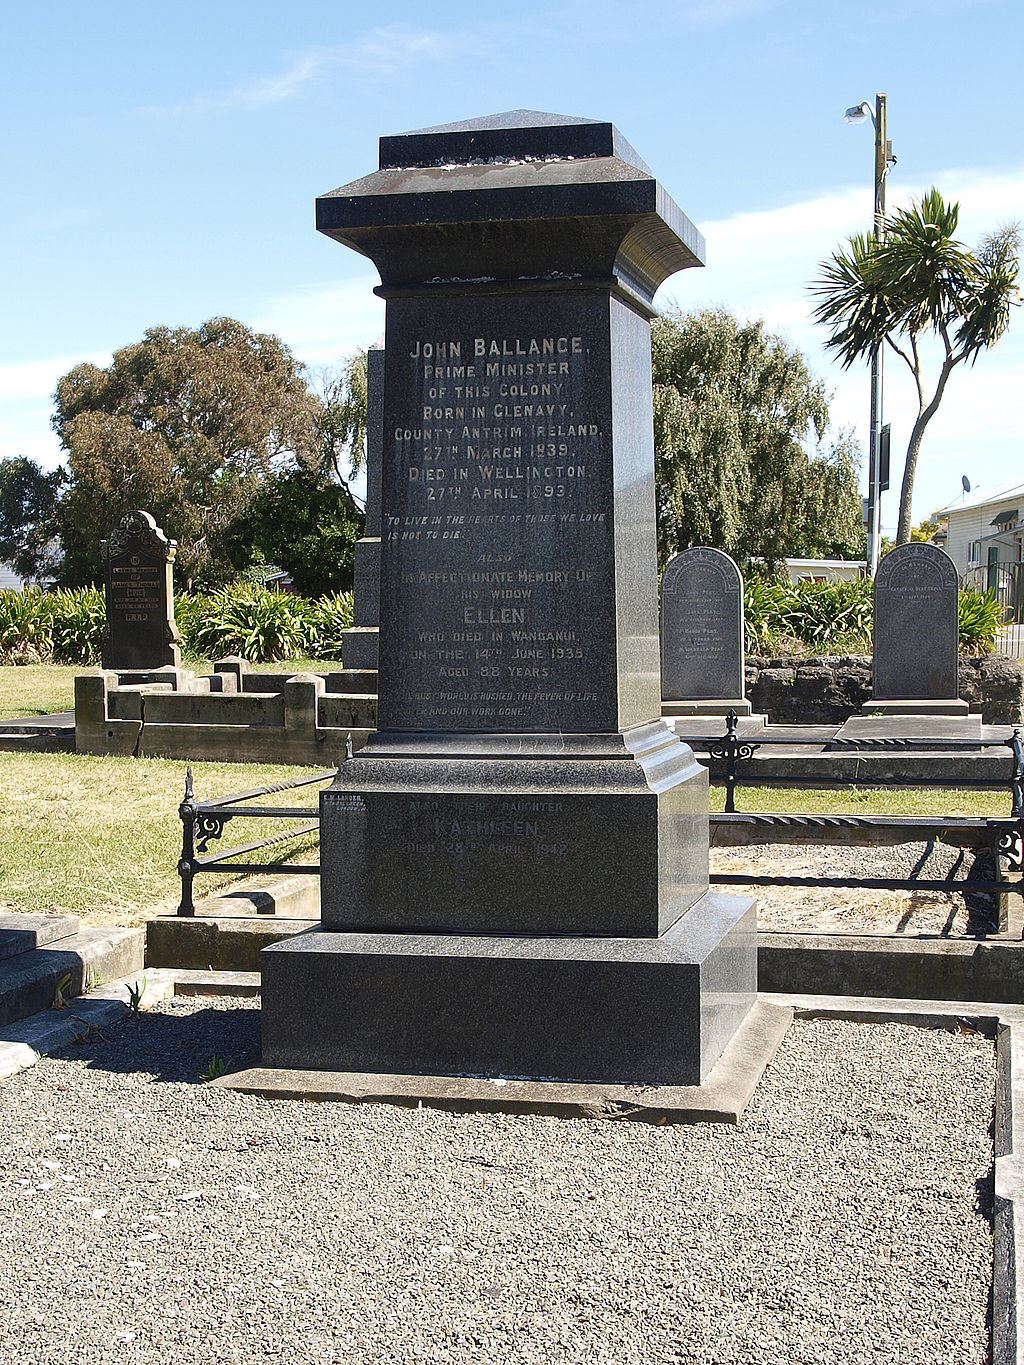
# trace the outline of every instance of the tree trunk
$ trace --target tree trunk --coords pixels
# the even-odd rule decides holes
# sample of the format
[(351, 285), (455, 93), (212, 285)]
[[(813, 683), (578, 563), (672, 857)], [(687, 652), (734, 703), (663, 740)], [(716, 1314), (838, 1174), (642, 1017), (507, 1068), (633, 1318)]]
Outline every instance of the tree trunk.
[(933, 398), (919, 413), (914, 425), (908, 446), (901, 490), (900, 505), (896, 545), (906, 544), (911, 540), (913, 487), (918, 456), (925, 429), (938, 408), (951, 371), (957, 360), (948, 358), (943, 366)]

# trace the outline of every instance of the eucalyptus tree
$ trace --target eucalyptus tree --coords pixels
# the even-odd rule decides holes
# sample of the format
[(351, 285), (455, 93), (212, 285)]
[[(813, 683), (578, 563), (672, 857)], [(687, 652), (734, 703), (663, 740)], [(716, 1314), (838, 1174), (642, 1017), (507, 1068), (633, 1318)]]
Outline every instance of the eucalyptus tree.
[(150, 327), (141, 341), (116, 351), (109, 367), (80, 363), (58, 381), (52, 424), (67, 453), (69, 481), (58, 506), (67, 582), (88, 581), (98, 572), (99, 543), (129, 510), (147, 509), (179, 544), (177, 566), (183, 581), (213, 586), (235, 572), (223, 543), (228, 526), (236, 525), (270, 477), (288, 468), (319, 467), (323, 462), (325, 402), (309, 390), (301, 366), (279, 338), (254, 332), (236, 320), (220, 316), (195, 329)]
[(783, 338), (766, 332), (762, 321), (743, 323), (723, 309), (667, 313), (655, 320), (652, 335), (659, 554), (662, 565), (675, 551), (697, 544), (723, 549), (742, 562), (756, 556), (773, 565), (785, 557), (833, 554), (855, 557), (862, 552), (860, 500), (857, 488), (857, 454), (851, 438), (841, 433), (825, 447), (829, 425), (828, 396), (822, 382), (811, 375), (804, 357)]
[[(938, 409), (954, 368), (965, 363), (974, 364), (981, 352), (995, 343), (1007, 328), (1018, 287), (1020, 235), (1017, 225), (1007, 225), (986, 236), (972, 254), (956, 238), (960, 205), (948, 201), (934, 188), (885, 220), (880, 239), (859, 234), (849, 239), (848, 247), (819, 265), (820, 274), (810, 287), (820, 300), (812, 316), (832, 331), (827, 342), (846, 369), (884, 343), (907, 364), (916, 390), (917, 412), (909, 440), (902, 484), (896, 544), (911, 540), (911, 506), (917, 462), (925, 431)], [(937, 373), (926, 379), (926, 360), (931, 349), (937, 349)]]

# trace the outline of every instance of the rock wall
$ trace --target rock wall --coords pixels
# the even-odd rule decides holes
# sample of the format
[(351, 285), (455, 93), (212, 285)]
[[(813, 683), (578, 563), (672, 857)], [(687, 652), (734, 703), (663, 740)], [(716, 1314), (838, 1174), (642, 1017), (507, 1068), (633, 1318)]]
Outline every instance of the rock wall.
[[(821, 657), (746, 657), (746, 693), (755, 713), (766, 713), (770, 723), (840, 724), (871, 700), (871, 658), (868, 654)], [(961, 656), (959, 664), (959, 696), (968, 702), (972, 711), (980, 711), (985, 724), (1021, 724), (1024, 705), (1024, 661), (994, 654), (977, 657)]]

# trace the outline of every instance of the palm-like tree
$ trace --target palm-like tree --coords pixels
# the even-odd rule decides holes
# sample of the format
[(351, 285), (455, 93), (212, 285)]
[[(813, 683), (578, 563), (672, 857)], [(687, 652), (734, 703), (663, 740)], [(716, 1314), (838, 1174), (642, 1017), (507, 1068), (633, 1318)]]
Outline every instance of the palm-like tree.
[[(925, 429), (937, 410), (954, 367), (964, 362), (974, 363), (981, 351), (993, 345), (1008, 327), (1011, 306), (1018, 302), (1020, 231), (1014, 223), (986, 236), (973, 254), (955, 239), (960, 205), (946, 202), (935, 187), (920, 199), (886, 219), (881, 239), (859, 235), (850, 238), (848, 247), (821, 264), (811, 290), (821, 300), (812, 313), (815, 320), (833, 329), (827, 342), (846, 369), (884, 343), (906, 362), (914, 381), (919, 407), (908, 446), (901, 493), (897, 545), (908, 542), (911, 535), (911, 502), (918, 455)], [(934, 388), (926, 387), (920, 344), (931, 334), (938, 342), (942, 359)]]

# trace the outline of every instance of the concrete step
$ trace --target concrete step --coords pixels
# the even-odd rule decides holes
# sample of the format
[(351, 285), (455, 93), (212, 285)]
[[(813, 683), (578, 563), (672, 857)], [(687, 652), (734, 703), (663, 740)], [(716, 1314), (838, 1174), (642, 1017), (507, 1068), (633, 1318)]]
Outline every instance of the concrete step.
[(255, 996), (259, 994), (259, 974), (148, 969), (143, 973), (135, 971), (123, 978), (111, 980), (73, 1001), (65, 1010), (47, 1008), (9, 1025), (0, 1025), (0, 1080), (35, 1064), (41, 1057), (80, 1041), (124, 1019), (132, 1006), (133, 994), (143, 1011), (176, 995), (206, 996), (227, 995)]
[(0, 961), (12, 958), (24, 953), (53, 944), (74, 936), (79, 930), (79, 919), (72, 915), (51, 915), (20, 913), (0, 914)]
[(87, 993), (92, 984), (123, 977), (144, 969), (145, 933), (144, 927), (86, 926), (71, 937), (56, 940), (51, 945), (37, 947), (0, 962), (0, 1026), (9, 1024), (52, 1006), (58, 986), (65, 976), (70, 976), (70, 983), (61, 989), (65, 1000)]

